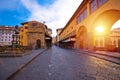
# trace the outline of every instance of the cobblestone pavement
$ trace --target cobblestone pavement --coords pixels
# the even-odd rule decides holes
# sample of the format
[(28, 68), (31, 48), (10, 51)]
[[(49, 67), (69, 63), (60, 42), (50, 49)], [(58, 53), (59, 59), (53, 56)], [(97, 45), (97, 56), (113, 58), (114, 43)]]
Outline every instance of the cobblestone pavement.
[(53, 46), (53, 47), (48, 50), (44, 53), (42, 54), (37, 58), (29, 65), (25, 68), (17, 75), (12, 79), (14, 80), (120, 80), (120, 65), (97, 58), (87, 55), (76, 52), (78, 51), (68, 49), (64, 49)]
[(95, 51), (95, 53), (100, 53), (101, 54), (110, 56), (115, 57), (120, 59), (120, 53), (118, 52), (113, 52), (101, 51)]
[(120, 53), (116, 52), (112, 52), (102, 51), (88, 51), (81, 49), (77, 50), (78, 53), (81, 53), (93, 56), (95, 56), (95, 57), (104, 59), (108, 61), (111, 61), (112, 62), (120, 65)]
[(17, 70), (20, 69), (23, 65), (30, 61), (31, 59), (44, 50), (45, 49), (40, 49), (38, 50), (32, 50), (32, 54), (29, 54), (22, 57), (0, 57), (0, 80), (7, 80), (5, 79)]

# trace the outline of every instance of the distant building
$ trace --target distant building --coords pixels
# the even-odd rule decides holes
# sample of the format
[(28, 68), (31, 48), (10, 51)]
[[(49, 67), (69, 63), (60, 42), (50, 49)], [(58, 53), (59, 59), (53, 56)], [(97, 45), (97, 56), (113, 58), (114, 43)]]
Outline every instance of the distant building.
[(57, 40), (56, 42), (56, 37), (52, 37), (52, 43), (55, 44), (56, 44)]
[(56, 30), (57, 34), (57, 42), (59, 42), (59, 36), (60, 32), (64, 29), (63, 28), (59, 28)]
[(118, 47), (118, 40), (120, 40), (120, 28), (115, 28), (117, 29), (113, 29), (110, 33), (110, 36), (111, 40), (110, 38), (111, 41), (111, 45), (115, 45), (113, 46)]
[[(118, 47), (118, 40), (120, 40), (120, 28), (116, 28), (112, 30), (111, 29), (109, 36), (108, 34), (107, 38), (99, 35), (96, 37), (96, 46), (95, 46), (97, 50), (103, 50), (116, 51)], [(104, 42), (108, 41), (107, 42), (107, 43)], [(106, 44), (107, 44), (107, 45), (106, 46)]]
[(55, 38), (56, 43), (55, 41), (56, 45), (57, 43), (57, 46), (59, 46), (60, 36), (59, 37), (60, 32), (64, 29), (63, 28), (59, 28), (55, 31), (57, 32), (57, 36)]
[(12, 40), (13, 40), (12, 36), (14, 33), (14, 27), (12, 26), (0, 26), (0, 45), (3, 46), (7, 45), (8, 46), (12, 45)]
[(51, 44), (52, 39), (48, 32), (47, 27), (47, 26), (40, 22), (34, 21), (31, 21), (22, 23), (21, 22), (22, 26), (20, 29), (20, 45), (25, 46), (32, 46), (34, 48), (46, 48), (50, 46)]
[(48, 28), (47, 31), (50, 36), (52, 35), (52, 29)]

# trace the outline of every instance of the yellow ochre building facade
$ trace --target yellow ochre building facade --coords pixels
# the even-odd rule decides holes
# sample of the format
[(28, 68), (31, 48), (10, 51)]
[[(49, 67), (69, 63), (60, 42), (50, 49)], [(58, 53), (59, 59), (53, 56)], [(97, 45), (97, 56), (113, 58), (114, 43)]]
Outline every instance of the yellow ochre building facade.
[(59, 35), (60, 37), (60, 42), (59, 40), (60, 46), (66, 47), (70, 47), (80, 49), (78, 48), (93, 50), (96, 46), (96, 33), (101, 35), (101, 37), (104, 37), (104, 43), (103, 47), (107, 47), (108, 46), (107, 41), (109, 42), (108, 39), (108, 35), (110, 34), (110, 30), (115, 22), (117, 22), (120, 18), (120, 0), (83, 0), (83, 1), (73, 15), (61, 32)]
[(35, 48), (46, 48), (51, 46), (51, 40), (52, 42), (51, 33), (50, 35), (48, 31), (51, 29), (47, 30), (48, 29), (47, 26), (40, 22), (34, 21), (30, 21), (28, 22), (21, 23), (22, 25), (22, 27), (20, 29), (20, 45), (25, 46), (30, 46), (34, 49)]

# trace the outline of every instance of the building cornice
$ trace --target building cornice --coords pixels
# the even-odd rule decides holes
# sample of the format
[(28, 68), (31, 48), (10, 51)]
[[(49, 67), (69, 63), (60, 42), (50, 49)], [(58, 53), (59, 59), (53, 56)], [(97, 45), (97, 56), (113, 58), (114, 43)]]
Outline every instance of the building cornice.
[(61, 34), (69, 24), (76, 16), (79, 12), (84, 6), (88, 1), (89, 0), (83, 0), (82, 2), (74, 13), (68, 22), (60, 33), (59, 35), (61, 35)]

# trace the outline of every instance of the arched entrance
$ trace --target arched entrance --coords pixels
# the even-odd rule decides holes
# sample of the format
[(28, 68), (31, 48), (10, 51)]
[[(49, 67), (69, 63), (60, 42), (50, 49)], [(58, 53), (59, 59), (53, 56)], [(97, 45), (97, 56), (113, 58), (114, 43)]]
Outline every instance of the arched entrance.
[(87, 28), (85, 26), (81, 26), (78, 30), (77, 34), (76, 38), (77, 36), (77, 44), (80, 49), (85, 49), (87, 46), (87, 36), (88, 38), (87, 34), (88, 36)]
[(36, 41), (36, 49), (41, 48), (41, 41), (42, 40), (38, 39)]
[[(110, 42), (111, 38), (110, 35), (111, 37), (111, 29), (114, 23), (120, 19), (120, 11), (118, 10), (108, 10), (104, 12), (97, 17), (94, 22), (92, 28), (91, 26), (91, 30), (93, 37), (93, 43), (92, 43), (96, 49), (96, 47), (97, 47), (101, 48), (99, 47), (105, 48), (102, 50), (111, 50), (111, 47), (113, 50), (113, 47), (111, 45), (111, 40)], [(98, 31), (97, 29), (98, 27)]]

